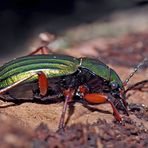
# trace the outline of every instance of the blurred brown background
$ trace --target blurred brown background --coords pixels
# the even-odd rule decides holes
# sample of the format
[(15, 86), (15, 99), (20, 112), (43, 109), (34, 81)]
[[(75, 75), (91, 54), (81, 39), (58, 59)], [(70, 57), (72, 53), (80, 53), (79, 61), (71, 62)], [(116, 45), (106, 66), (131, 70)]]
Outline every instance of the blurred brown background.
[[(117, 0), (60, 0), (34, 0), (30, 1), (26, 0), (1, 0), (0, 3), (0, 56), (7, 59), (15, 57), (16, 53), (19, 55), (25, 52), (28, 52), (28, 50), (40, 33), (45, 32), (49, 32), (66, 39), (66, 45), (72, 42), (75, 42), (101, 36), (105, 36), (119, 34), (125, 32), (130, 32), (134, 27), (138, 30), (143, 28), (142, 32), (146, 27), (147, 23), (146, 18), (148, 0), (123, 0), (125, 1)], [(144, 24), (137, 24), (137, 22), (142, 23)], [(116, 30), (117, 26), (120, 30)], [(79, 28), (81, 28), (80, 34), (79, 32)]]

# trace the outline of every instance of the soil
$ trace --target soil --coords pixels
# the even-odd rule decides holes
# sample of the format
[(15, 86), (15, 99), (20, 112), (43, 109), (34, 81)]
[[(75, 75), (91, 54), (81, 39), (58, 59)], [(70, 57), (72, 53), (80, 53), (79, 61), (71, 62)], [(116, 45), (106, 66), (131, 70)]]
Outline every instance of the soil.
[[(48, 104), (44, 104), (25, 102), (19, 105), (11, 103), (0, 101), (0, 143), (1, 147), (33, 147), (37, 148), (44, 147), (73, 147), (100, 147), (98, 148), (107, 147), (139, 147), (137, 148), (148, 147), (148, 99), (148, 88), (146, 87), (143, 91), (137, 90), (130, 90), (127, 95), (127, 100), (129, 104), (129, 116), (121, 114), (123, 118), (123, 122), (121, 123), (116, 122), (112, 114), (112, 110), (110, 104), (103, 104), (87, 107), (87, 108), (80, 103), (77, 103), (70, 105), (66, 115), (66, 126), (65, 131), (57, 131), (62, 108), (63, 106), (63, 102)], [(122, 80), (125, 80), (133, 70), (133, 66), (141, 62), (144, 58), (148, 57), (148, 34), (144, 33), (137, 34), (130, 34), (121, 38), (116, 39), (112, 38), (108, 39), (99, 38), (76, 45), (70, 50), (64, 50), (62, 53), (79, 57), (80, 56), (99, 57), (102, 61), (110, 66), (118, 73)], [(145, 63), (129, 82), (129, 86), (137, 82), (148, 79), (148, 60)], [(85, 47), (87, 47), (87, 53), (86, 51)]]

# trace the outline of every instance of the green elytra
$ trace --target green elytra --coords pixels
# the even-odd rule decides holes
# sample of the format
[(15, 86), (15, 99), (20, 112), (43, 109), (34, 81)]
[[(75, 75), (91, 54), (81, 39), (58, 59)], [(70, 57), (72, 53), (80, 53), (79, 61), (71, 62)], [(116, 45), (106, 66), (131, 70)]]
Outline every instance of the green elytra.
[[(46, 74), (47, 78), (51, 78), (56, 77), (68, 75), (75, 73), (79, 68), (85, 68), (87, 69), (96, 75), (105, 79), (111, 82), (117, 82), (120, 87), (122, 88), (123, 86), (122, 82), (117, 73), (102, 62), (98, 60), (94, 59), (86, 58), (75, 58), (71, 56), (63, 55), (32, 55), (30, 56), (26, 56), (18, 58), (15, 59), (7, 63), (0, 67), (0, 89), (7, 87), (29, 76), (34, 72), (42, 71)], [(27, 80), (26, 81), (26, 82), (30, 82), (38, 79), (38, 75), (34, 75), (34, 76)]]

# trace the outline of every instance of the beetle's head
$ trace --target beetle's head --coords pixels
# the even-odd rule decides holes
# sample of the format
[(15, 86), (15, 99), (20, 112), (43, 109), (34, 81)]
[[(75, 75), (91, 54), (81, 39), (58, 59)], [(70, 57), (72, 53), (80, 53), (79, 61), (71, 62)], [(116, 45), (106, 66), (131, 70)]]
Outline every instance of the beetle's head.
[(131, 74), (126, 78), (124, 82), (122, 82), (120, 78), (114, 70), (110, 69), (110, 75), (109, 79), (110, 83), (109, 81), (110, 92), (114, 99), (113, 102), (116, 108), (120, 110), (122, 110), (127, 114), (128, 114), (127, 109), (126, 111), (127, 105), (125, 94), (125, 92), (126, 92), (124, 87), (128, 85), (127, 84), (129, 81), (134, 75), (142, 65), (144, 65), (145, 62), (148, 61), (148, 59), (146, 58), (136, 66)]
[(113, 96), (118, 95), (120, 96), (121, 92), (124, 92), (124, 87), (122, 82), (120, 78), (116, 72), (114, 70), (110, 69), (109, 85), (110, 92)]
[(128, 105), (125, 99), (124, 91), (124, 87), (121, 87), (117, 82), (113, 81), (109, 83), (110, 89), (110, 94), (113, 96), (114, 100), (112, 100), (115, 106), (118, 110), (121, 110), (128, 115), (127, 109), (127, 105)]
[(115, 106), (118, 110), (122, 110), (123, 111), (127, 114), (128, 114), (127, 111), (127, 103), (125, 99), (124, 90), (125, 92), (124, 86), (120, 78), (116, 72), (114, 70), (110, 69), (110, 77), (109, 81), (110, 79), (109, 84), (110, 94), (113, 96), (114, 100), (112, 100)]

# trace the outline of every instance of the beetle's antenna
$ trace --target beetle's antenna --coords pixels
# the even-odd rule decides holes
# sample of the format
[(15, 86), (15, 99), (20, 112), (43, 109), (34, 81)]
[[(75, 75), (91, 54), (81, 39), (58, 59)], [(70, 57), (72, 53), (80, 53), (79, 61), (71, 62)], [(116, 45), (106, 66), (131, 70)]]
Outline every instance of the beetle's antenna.
[(126, 86), (129, 81), (134, 75), (142, 65), (144, 65), (147, 60), (148, 62), (148, 58), (144, 58), (144, 60), (137, 65), (134, 69), (134, 70), (126, 79), (123, 83), (124, 86)]

